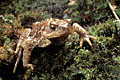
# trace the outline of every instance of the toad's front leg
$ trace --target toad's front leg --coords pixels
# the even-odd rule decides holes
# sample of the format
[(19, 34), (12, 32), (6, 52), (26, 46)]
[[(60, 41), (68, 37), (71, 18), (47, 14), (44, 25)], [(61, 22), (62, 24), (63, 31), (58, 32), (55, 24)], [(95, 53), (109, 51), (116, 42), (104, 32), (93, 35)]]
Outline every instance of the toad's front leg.
[(81, 36), (80, 41), (80, 47), (82, 47), (84, 41), (87, 41), (90, 46), (92, 46), (92, 44), (90, 40), (90, 38), (94, 40), (98, 39), (97, 38), (93, 36), (87, 34), (89, 33), (82, 27), (78, 24), (76, 23), (74, 23), (73, 26), (74, 31), (76, 32)]

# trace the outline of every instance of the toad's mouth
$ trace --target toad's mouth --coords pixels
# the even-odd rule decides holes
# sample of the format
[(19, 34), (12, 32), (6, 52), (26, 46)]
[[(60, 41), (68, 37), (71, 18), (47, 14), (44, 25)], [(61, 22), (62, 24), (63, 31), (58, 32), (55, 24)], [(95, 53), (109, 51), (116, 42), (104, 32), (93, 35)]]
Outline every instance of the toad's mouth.
[(66, 31), (58, 30), (59, 31), (54, 31), (46, 35), (48, 37), (46, 38), (52, 39), (50, 38), (55, 38), (60, 37), (66, 34)]
[(64, 44), (67, 39), (68, 39), (68, 34), (65, 34), (60, 36), (48, 39), (52, 42), (53, 45), (57, 45)]

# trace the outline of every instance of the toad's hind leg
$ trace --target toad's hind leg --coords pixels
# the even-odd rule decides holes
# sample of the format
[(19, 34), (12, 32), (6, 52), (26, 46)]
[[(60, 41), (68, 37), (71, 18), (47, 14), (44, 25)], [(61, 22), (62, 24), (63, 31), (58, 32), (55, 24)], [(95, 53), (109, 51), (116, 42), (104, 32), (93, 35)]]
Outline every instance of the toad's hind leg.
[(20, 46), (17, 58), (13, 71), (14, 74), (16, 71), (17, 66), (20, 60), (20, 58), (22, 54), (22, 48)]
[(22, 54), (22, 47), (23, 49), (25, 44), (24, 43), (26, 39), (26, 37), (27, 39), (31, 31), (31, 29), (25, 29), (25, 30), (22, 35), (21, 35), (19, 40), (18, 41), (16, 48), (15, 55), (17, 55), (17, 59), (13, 70), (13, 73), (15, 73), (17, 66), (19, 62), (20, 58)]
[(29, 40), (26, 42), (26, 44), (24, 48), (23, 55), (23, 66), (27, 68), (31, 68), (33, 70), (34, 69), (33, 65), (29, 63), (31, 55), (31, 53), (35, 46), (37, 46), (41, 41), (41, 39), (37, 38)]
[(31, 30), (32, 29), (26, 29), (20, 37), (20, 39), (18, 41), (16, 48), (15, 54), (17, 54), (19, 51), (20, 47), (24, 46), (23, 42), (24, 43), (26, 39), (26, 37), (27, 39), (30, 34)]
[(34, 69), (33, 65), (29, 63), (31, 55), (31, 53), (35, 46), (41, 47), (45, 47), (49, 45), (50, 44), (52, 43), (47, 39), (39, 38), (35, 38), (33, 39), (32, 39), (26, 42), (26, 46), (24, 47), (23, 56), (23, 66), (27, 68), (31, 68), (33, 70)]
[(33, 71), (34, 68), (32, 64), (29, 64), (30, 59), (31, 55), (31, 51), (33, 50), (29, 47), (31, 45), (27, 45), (24, 50), (23, 53), (23, 66), (26, 68), (31, 68)]

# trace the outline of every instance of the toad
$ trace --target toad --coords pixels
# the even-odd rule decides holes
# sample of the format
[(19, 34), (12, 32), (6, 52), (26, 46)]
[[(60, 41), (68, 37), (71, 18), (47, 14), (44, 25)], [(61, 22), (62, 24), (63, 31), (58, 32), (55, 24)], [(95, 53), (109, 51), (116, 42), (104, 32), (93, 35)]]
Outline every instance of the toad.
[(33, 23), (32, 29), (27, 29), (23, 32), (18, 41), (15, 53), (16, 54), (18, 55), (15, 65), (13, 72), (14, 73), (15, 73), (17, 66), (18, 63), (21, 55), (23, 54), (23, 66), (27, 68), (32, 68), (32, 69), (34, 68), (32, 64), (29, 63), (32, 50), (36, 47), (43, 47), (41, 48), (47, 47), (47, 46), (52, 44), (53, 45), (59, 45), (65, 43), (65, 41), (67, 41), (70, 36), (71, 38), (71, 35), (75, 34), (76, 36), (76, 34), (80, 35), (80, 47), (82, 47), (84, 41), (88, 42), (89, 45), (92, 46), (92, 44), (90, 40), (91, 39), (95, 40), (96, 38), (96, 37), (89, 35), (87, 31), (77, 23), (73, 23), (73, 25), (71, 19), (56, 19), (50, 18), (45, 20), (44, 20), (40, 22), (37, 22)]

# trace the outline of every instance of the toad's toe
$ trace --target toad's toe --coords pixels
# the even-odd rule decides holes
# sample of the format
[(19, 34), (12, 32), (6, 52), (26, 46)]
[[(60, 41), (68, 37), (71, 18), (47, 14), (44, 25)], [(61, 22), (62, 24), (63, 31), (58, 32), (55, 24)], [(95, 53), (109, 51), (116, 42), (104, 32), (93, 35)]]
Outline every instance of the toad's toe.
[(34, 65), (30, 64), (28, 64), (27, 67), (32, 69), (33, 71), (34, 69)]
[(34, 65), (30, 64), (26, 64), (28, 65), (22, 65), (26, 68), (32, 68), (30, 69), (34, 70)]
[(84, 41), (85, 42), (86, 41), (92, 48), (92, 44), (90, 40), (91, 39), (96, 40), (97, 38), (93, 36), (89, 35), (85, 35), (87, 36), (81, 37), (80, 42), (80, 47), (82, 47)]

